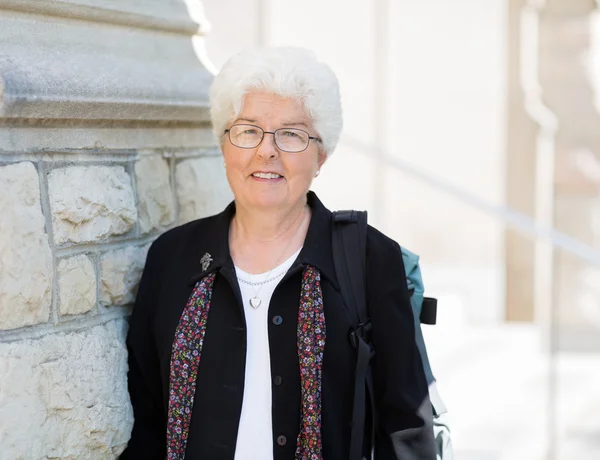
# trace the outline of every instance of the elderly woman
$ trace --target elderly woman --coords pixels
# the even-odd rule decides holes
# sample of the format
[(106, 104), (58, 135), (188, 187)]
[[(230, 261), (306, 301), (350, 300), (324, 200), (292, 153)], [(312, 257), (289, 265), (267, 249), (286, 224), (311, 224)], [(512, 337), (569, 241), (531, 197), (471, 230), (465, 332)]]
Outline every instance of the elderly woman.
[[(121, 459), (335, 460), (348, 458), (351, 434), (356, 353), (348, 336), (353, 323), (344, 306), (334, 268), (332, 252), (332, 214), (309, 188), (336, 145), (343, 124), (337, 77), (309, 51), (292, 48), (272, 48), (244, 52), (232, 58), (217, 75), (211, 87), (211, 110), (214, 132), (218, 136), (234, 201), (220, 214), (191, 222), (166, 232), (151, 245), (128, 331), (129, 385), (135, 420), (131, 440)], [(367, 295), (375, 357), (372, 367), (377, 415), (376, 446), (369, 446), (365, 435), (364, 452), (375, 449), (377, 459), (436, 459), (431, 425), (427, 386), (413, 328), (413, 319), (399, 244), (369, 226), (367, 240)]]

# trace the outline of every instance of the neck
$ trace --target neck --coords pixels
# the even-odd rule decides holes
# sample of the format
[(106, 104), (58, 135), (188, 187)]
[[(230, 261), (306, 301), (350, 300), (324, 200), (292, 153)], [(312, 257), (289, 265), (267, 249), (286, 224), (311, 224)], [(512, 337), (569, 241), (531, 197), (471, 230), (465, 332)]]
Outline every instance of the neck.
[(231, 224), (229, 237), (231, 255), (235, 264), (246, 272), (253, 273), (260, 273), (267, 272), (281, 263), (293, 254), (302, 246), (308, 226), (310, 211), (305, 200), (292, 207), (276, 211), (263, 211), (246, 209), (242, 206), (236, 206), (236, 214)]
[(232, 223), (232, 231), (236, 239), (241, 239), (248, 243), (274, 243), (281, 240), (287, 241), (287, 237), (293, 236), (299, 228), (304, 222), (308, 207), (305, 199), (296, 205), (290, 208), (271, 210), (260, 210), (244, 208), (243, 206), (236, 206), (236, 213)]

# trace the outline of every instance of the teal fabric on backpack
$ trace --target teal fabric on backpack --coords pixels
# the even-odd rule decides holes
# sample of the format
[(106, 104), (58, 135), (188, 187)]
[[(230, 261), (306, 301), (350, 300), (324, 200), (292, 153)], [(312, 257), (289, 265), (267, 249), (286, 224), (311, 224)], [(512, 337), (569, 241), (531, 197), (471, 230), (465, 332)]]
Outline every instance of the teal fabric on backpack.
[(415, 337), (421, 356), (428, 385), (435, 381), (428, 358), (421, 327), (420, 317), (421, 313), (424, 295), (424, 287), (419, 264), (419, 256), (402, 247), (401, 248), (405, 269), (408, 288), (411, 293), (411, 304), (413, 312), (415, 328)]

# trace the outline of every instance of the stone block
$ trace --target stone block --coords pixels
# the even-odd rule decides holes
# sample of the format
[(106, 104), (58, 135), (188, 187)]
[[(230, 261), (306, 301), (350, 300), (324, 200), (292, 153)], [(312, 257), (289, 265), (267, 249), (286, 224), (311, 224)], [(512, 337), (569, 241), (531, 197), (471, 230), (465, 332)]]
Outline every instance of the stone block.
[(32, 339), (0, 344), (0, 380), (1, 384), (0, 401), (0, 444), (2, 448), (1, 458), (9, 459), (47, 459), (82, 460), (115, 459), (123, 450), (131, 431), (133, 416), (127, 389), (127, 354), (124, 344), (126, 332), (126, 319), (119, 319), (78, 332), (50, 334), (38, 339)]
[(19, 163), (0, 167), (0, 329), (7, 330), (48, 321), (53, 278), (52, 258), (41, 205), (38, 173), (32, 163), (28, 162)]
[(112, 236), (125, 234), (134, 229), (137, 218), (137, 214), (130, 176), (122, 166), (75, 166), (52, 170), (48, 175), (49, 189), (49, 197), (51, 209), (55, 243), (59, 245), (69, 242), (75, 243), (96, 242)]
[(100, 264), (101, 277), (100, 290), (100, 303), (103, 305), (126, 305), (134, 302), (140, 277), (144, 266), (147, 252), (149, 245), (142, 247), (134, 247), (132, 246), (107, 253), (102, 256)]
[(171, 224), (174, 220), (174, 209), (173, 196), (170, 183), (170, 175), (168, 163), (159, 155), (148, 155), (140, 159), (135, 166), (135, 171), (138, 195), (138, 206), (140, 227), (141, 233), (147, 233), (157, 228)]
[(175, 173), (176, 189), (179, 206), (179, 216), (180, 224), (221, 212), (228, 203), (234, 198), (226, 178), (222, 156), (183, 160), (177, 165)]
[(58, 265), (59, 293), (60, 298), (59, 305), (59, 310), (61, 315), (76, 315), (85, 313), (91, 310), (96, 304), (96, 277), (93, 265), (89, 258), (83, 254), (78, 256), (61, 260)]

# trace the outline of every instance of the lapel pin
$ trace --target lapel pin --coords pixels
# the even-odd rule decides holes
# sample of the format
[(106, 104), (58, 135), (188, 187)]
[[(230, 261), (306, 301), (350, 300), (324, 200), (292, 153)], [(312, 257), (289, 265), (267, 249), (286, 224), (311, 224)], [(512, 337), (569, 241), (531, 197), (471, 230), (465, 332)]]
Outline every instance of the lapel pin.
[(202, 270), (205, 271), (207, 270), (213, 260), (210, 254), (209, 253), (205, 253), (200, 260), (200, 261), (202, 265)]

